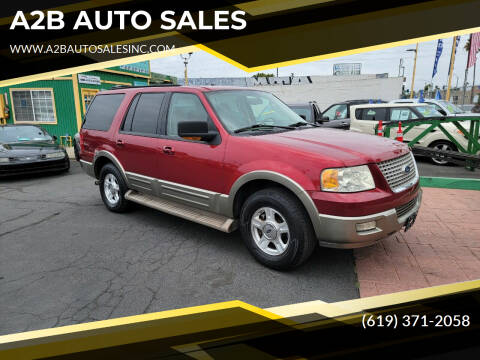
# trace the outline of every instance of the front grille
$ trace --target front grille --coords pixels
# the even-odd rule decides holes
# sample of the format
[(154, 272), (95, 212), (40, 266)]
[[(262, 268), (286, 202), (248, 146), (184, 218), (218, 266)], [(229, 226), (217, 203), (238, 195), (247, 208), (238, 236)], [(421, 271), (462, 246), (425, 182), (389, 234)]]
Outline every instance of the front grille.
[(414, 198), (405, 204), (400, 206), (396, 208), (397, 217), (401, 217), (406, 214), (415, 207), (417, 201), (417, 197)]
[(401, 156), (397, 158), (380, 162), (377, 164), (386, 180), (393, 192), (399, 192), (413, 185), (418, 178), (417, 169), (413, 155), (410, 151), (409, 153)]
[(57, 159), (59, 160), (39, 161), (27, 163), (12, 163), (4, 165), (0, 164), (0, 176), (4, 176), (15, 175), (25, 173), (47, 171), (53, 171), (65, 169), (67, 165), (66, 159)]

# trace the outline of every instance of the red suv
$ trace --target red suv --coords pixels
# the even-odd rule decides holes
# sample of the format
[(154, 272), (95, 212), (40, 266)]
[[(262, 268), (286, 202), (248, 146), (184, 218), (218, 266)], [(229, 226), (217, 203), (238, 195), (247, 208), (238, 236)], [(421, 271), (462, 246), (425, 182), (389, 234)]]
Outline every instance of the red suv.
[(102, 199), (109, 211), (125, 212), (130, 202), (135, 202), (229, 233), (239, 228), (248, 249), (258, 261), (271, 268), (286, 269), (300, 265), (310, 256), (316, 245), (338, 248), (352, 248), (366, 246), (413, 224), (421, 202), (421, 191), (416, 163), (407, 145), (385, 138), (324, 128), (306, 122), (276, 97), (267, 92), (238, 88), (164, 86), (122, 88), (101, 92), (95, 97), (88, 110), (80, 134), (80, 159), (83, 170), (97, 179)]

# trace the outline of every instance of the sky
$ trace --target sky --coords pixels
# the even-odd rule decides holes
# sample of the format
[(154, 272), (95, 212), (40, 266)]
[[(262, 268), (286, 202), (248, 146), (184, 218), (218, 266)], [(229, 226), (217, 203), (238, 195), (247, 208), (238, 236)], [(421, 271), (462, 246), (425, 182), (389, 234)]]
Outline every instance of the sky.
[[(388, 73), (390, 77), (398, 76), (400, 59), (403, 58), (405, 70), (406, 88), (410, 88), (414, 59), (414, 52), (407, 51), (407, 49), (414, 49), (416, 45), (408, 45), (365, 53), (289, 66), (279, 67), (279, 76), (288, 76), (292, 73), (297, 76), (306, 75), (332, 75), (333, 69), (333, 64), (340, 63), (358, 62), (362, 64), (361, 74), (367, 74)], [(188, 76), (193, 78), (210, 77), (249, 77), (255, 74), (246, 72), (203, 51), (193, 52), (188, 65)], [(423, 89), (426, 83), (432, 82), (432, 73), (437, 45), (437, 40), (419, 43), (415, 83), (415, 90)], [(152, 71), (183, 78), (184, 64), (179, 55), (150, 61)], [(453, 38), (443, 39), (443, 51), (438, 64), (438, 71), (433, 80), (433, 84), (441, 87), (447, 84), (451, 50), (452, 50)], [(470, 35), (463, 35), (458, 46), (452, 80), (452, 87), (463, 85), (465, 70), (468, 54), (464, 47)], [(480, 86), (480, 66), (477, 67), (475, 84)], [(467, 79), (468, 83), (472, 85), (473, 73), (473, 67), (471, 67)], [(276, 68), (264, 72), (276, 73)], [(480, 53), (477, 58), (480, 65)]]

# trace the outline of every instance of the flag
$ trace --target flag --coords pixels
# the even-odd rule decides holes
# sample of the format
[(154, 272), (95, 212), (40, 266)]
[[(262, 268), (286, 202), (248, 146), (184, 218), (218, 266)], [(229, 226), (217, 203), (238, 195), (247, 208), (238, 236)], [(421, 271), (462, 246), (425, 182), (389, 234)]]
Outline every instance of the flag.
[(476, 33), (471, 34), (470, 41), (470, 47), (467, 65), (467, 69), (468, 68), (472, 66), (476, 63), (477, 52), (479, 51), (480, 47), (480, 32)]
[(437, 72), (437, 68), (438, 62), (443, 50), (443, 40), (441, 39), (439, 39), (437, 45), (436, 55), (434, 63), (433, 71), (432, 76), (432, 80), (433, 78)]
[[(460, 39), (460, 36), (455, 36), (455, 45), (452, 44), (452, 51), (451, 60), (449, 64), (449, 68), (448, 75), (450, 75), (450, 65), (452, 61), (452, 57), (454, 62), (455, 57), (458, 47)], [(455, 46), (455, 50), (453, 52), (453, 46)]]
[(421, 90), (419, 92), (419, 103), (423, 103), (425, 102), (424, 97), (424, 92), (425, 91)]

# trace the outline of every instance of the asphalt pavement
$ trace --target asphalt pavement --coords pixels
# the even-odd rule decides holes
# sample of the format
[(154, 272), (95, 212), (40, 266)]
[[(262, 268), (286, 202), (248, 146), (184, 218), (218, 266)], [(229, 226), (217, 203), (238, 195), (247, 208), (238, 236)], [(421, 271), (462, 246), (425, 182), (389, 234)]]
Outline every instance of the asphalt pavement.
[(467, 170), (463, 165), (449, 164), (444, 166), (440, 166), (433, 164), (431, 160), (427, 158), (417, 156), (416, 159), (419, 172), (420, 176), (436, 177), (459, 178), (473, 178), (480, 179), (480, 168), (473, 171)]
[(359, 297), (352, 250), (318, 249), (307, 264), (292, 272), (273, 271), (255, 262), (244, 246), (238, 232), (227, 234), (141, 206), (136, 206), (126, 214), (111, 213), (104, 206), (94, 180), (83, 173), (76, 162), (72, 162), (70, 173), (62, 174), (24, 177), (19, 179), (0, 180), (0, 334), (4, 334), (212, 303), (237, 299), (263, 308), (313, 300), (338, 301)]

